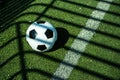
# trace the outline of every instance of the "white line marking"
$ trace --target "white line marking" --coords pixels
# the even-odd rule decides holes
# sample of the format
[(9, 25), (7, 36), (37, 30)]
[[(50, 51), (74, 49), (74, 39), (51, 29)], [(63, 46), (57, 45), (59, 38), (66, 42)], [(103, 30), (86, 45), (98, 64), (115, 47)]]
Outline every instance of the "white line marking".
[[(81, 56), (80, 54), (77, 54), (73, 51), (69, 50), (65, 57), (63, 61), (57, 69), (52, 78), (52, 80), (67, 79), (69, 78), (70, 74), (74, 67), (69, 66), (64, 64), (64, 62), (68, 63), (69, 64), (76, 65), (78, 61)], [(71, 48), (81, 52), (84, 52), (88, 43), (87, 42), (81, 41), (77, 39), (76, 38), (71, 46)], [(86, 30), (87, 29), (83, 29), (82, 32), (81, 30), (77, 37), (88, 40), (89, 42), (90, 40), (93, 36), (95, 32)], [(86, 25), (85, 27), (95, 30), (99, 27), (99, 25), (100, 21), (97, 21), (92, 19), (88, 19), (87, 23), (86, 21)], [(91, 17), (96, 18), (100, 20), (102, 20), (104, 18), (105, 12), (100, 11), (98, 10), (94, 10), (91, 15)], [(96, 8), (97, 8), (107, 11), (109, 9), (110, 5), (111, 4), (107, 3), (100, 1), (102, 2), (99, 2)], [(105, 0), (111, 2), (113, 1), (111, 0)], [(57, 78), (60, 77), (59, 79)]]

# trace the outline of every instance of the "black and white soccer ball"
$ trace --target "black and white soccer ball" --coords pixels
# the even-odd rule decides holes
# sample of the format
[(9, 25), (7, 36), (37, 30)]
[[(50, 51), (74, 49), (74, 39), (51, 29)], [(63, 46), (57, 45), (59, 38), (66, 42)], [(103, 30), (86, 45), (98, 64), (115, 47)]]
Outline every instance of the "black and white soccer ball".
[(29, 44), (32, 48), (34, 50), (40, 52), (44, 52), (49, 50), (52, 49), (52, 48), (54, 45), (57, 39), (57, 33), (56, 29), (52, 26), (53, 25), (46, 21), (35, 21), (37, 22), (33, 22), (28, 28), (26, 32), (26, 39)]

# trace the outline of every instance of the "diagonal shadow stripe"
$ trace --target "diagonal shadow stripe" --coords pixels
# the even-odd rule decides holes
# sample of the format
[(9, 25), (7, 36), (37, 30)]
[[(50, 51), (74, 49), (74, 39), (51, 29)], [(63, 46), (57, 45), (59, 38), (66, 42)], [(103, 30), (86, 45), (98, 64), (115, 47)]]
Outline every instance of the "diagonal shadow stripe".
[[(45, 76), (49, 78), (53, 77), (52, 76), (52, 74), (48, 72), (46, 72), (40, 69), (32, 68), (34, 69), (26, 69), (27, 73), (33, 73), (31, 72), (35, 73)], [(11, 76), (10, 77), (10, 78), (6, 80), (14, 80), (15, 77), (20, 74), (24, 72), (21, 71), (19, 71), (15, 73)], [(58, 77), (59, 76), (55, 76), (60, 80), (62, 80), (62, 78)], [(24, 80), (24, 79), (23, 78), (23, 80)]]
[[(16, 16), (17, 16), (23, 11), (28, 8), (28, 5), (32, 2), (34, 1), (32, 0), (28, 0), (30, 1), (25, 0), (27, 1), (23, 0), (19, 1), (15, 0), (17, 1), (12, 1), (11, 4), (10, 4), (6, 5), (5, 8), (1, 9), (0, 10), (0, 32), (4, 30), (9, 26), (6, 25), (10, 25), (8, 24), (12, 23), (12, 20), (13, 22), (16, 18)], [(9, 3), (9, 0), (8, 2)], [(6, 3), (7, 4), (7, 1)], [(22, 6), (21, 7), (21, 5), (22, 5)]]
[(120, 7), (120, 3), (112, 2), (107, 1), (109, 0), (97, 0), (95, 1), (99, 1), (103, 2), (108, 3), (115, 6)]
[[(105, 80), (106, 79), (106, 80), (108, 79), (108, 80), (116, 80), (113, 78), (97, 72), (76, 65), (74, 65), (67, 62), (62, 62), (62, 60), (58, 59), (59, 58), (52, 57), (46, 54), (43, 54), (43, 53), (40, 54), (38, 52), (34, 52), (34, 51), (25, 51), (26, 54), (33, 54), (33, 55), (38, 55), (38, 56), (45, 58), (54, 62), (61, 63), (62, 62), (65, 65), (70, 67), (74, 67), (76, 70), (84, 72), (87, 74), (91, 75), (91, 76), (94, 76), (100, 78), (100, 79), (104, 79)], [(74, 49), (72, 49), (68, 47), (64, 47), (66, 50), (70, 50), (76, 53), (76, 54), (83, 54), (79, 51)], [(84, 54), (84, 53), (83, 53)], [(88, 56), (89, 57), (89, 56)], [(120, 65), (119, 65), (120, 66)], [(58, 78), (57, 79), (58, 79)]]
[[(102, 9), (104, 9), (96, 8), (96, 7), (92, 7), (93, 6), (86, 5), (81, 3), (77, 3), (78, 2), (70, 1), (70, 0), (61, 0), (62, 2), (70, 3), (70, 4), (77, 5), (77, 6), (85, 7), (85, 8), (92, 9), (92, 10), (98, 10), (98, 11), (106, 12), (106, 13), (111, 14), (111, 15), (120, 16), (120, 13), (116, 13), (117, 12), (107, 11)], [(97, 0), (97, 1), (101, 1), (101, 2), (107, 2), (108, 4), (112, 4), (112, 2), (108, 2), (104, 0)], [(120, 5), (120, 4), (115, 4), (115, 5)], [(113, 3), (114, 4), (114, 3)]]

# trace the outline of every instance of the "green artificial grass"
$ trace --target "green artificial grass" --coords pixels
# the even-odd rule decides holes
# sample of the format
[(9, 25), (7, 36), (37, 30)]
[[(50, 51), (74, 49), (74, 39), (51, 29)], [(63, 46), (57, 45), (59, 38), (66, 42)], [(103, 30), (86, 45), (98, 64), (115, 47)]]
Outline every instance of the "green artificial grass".
[[(78, 34), (83, 28), (90, 17), (90, 15), (95, 8), (98, 2), (97, 0), (88, 1), (82, 0), (81, 1), (77, 0), (34, 0), (36, 1), (30, 0), (31, 1), (27, 3), (20, 1), (20, 2), (15, 1), (15, 3), (12, 1), (7, 2), (17, 7), (8, 6), (12, 11), (8, 11), (3, 9), (1, 10), (6, 12), (3, 15), (7, 18), (2, 20), (5, 23), (0, 23), (0, 80), (7, 80), (11, 79), (16, 80), (50, 80), (57, 68), (64, 58), (65, 54), (67, 54), (68, 49), (65, 47), (71, 47), (71, 45)], [(118, 50), (120, 45), (118, 37), (120, 37), (119, 34), (119, 27), (114, 25), (108, 24), (101, 22), (100, 26), (91, 41), (102, 45), (110, 46), (111, 48), (115, 48), (115, 49), (116, 50), (107, 49), (106, 48), (106, 47), (101, 46), (90, 43), (87, 47), (85, 52), (85, 56), (83, 52), (83, 54), (79, 61), (77, 65), (80, 68), (75, 68), (71, 74), (69, 79), (72, 80), (79, 80), (77, 79), (86, 80), (99, 80), (104, 77), (102, 76), (100, 79), (100, 75), (103, 75), (117, 79), (119, 78), (119, 74), (120, 72), (118, 68), (113, 65), (108, 63), (109, 62), (115, 63), (116, 64), (120, 64), (119, 60), (120, 60), (118, 52), (114, 51)], [(54, 25), (55, 28), (61, 28), (69, 32), (69, 38), (65, 44), (65, 45), (56, 49), (55, 50), (43, 53), (39, 53), (35, 51), (32, 50), (32, 49), (27, 42), (25, 38), (26, 32), (27, 29), (32, 22), (36, 21), (39, 20), (44, 20), (49, 22)], [(119, 24), (119, 22), (120, 18), (116, 15), (111, 14), (107, 13), (105, 16), (104, 20), (106, 20), (112, 23)], [(119, 14), (119, 9), (118, 11), (119, 6), (115, 6), (114, 4), (111, 7), (109, 11)], [(117, 36), (117, 38), (106, 35), (100, 33), (98, 32), (102, 32), (116, 36)], [(113, 2), (119, 4), (119, 0), (117, 1), (113, 0), (115, 1)], [(96, 57), (94, 58), (90, 57), (89, 55)], [(8, 16), (5, 14), (8, 14), (12, 16)], [(0, 17), (4, 18), (5, 17), (1, 16)], [(5, 27), (1, 27), (1, 25), (3, 26)], [(24, 5), (21, 7), (19, 6)]]
[[(95, 34), (94, 36), (89, 43), (87, 47), (85, 52), (82, 55), (82, 56), (79, 61), (77, 67), (79, 67), (74, 69), (69, 79), (70, 80), (74, 80), (78, 79), (83, 80), (107, 80), (107, 77), (110, 80), (119, 80), (120, 78), (119, 76), (120, 72), (119, 65), (120, 67), (120, 56), (119, 52), (120, 48), (120, 37), (119, 32), (120, 34), (120, 29), (118, 25), (120, 25), (120, 21), (119, 23), (120, 17), (118, 16), (119, 12), (119, 9), (118, 11), (119, 6), (115, 5), (116, 2), (116, 4), (120, 2), (120, 1), (116, 1), (114, 0), (113, 4), (111, 4), (109, 11), (107, 11), (105, 16), (103, 20), (101, 22), (98, 29), (97, 29)], [(76, 77), (73, 76), (77, 75), (76, 76)]]

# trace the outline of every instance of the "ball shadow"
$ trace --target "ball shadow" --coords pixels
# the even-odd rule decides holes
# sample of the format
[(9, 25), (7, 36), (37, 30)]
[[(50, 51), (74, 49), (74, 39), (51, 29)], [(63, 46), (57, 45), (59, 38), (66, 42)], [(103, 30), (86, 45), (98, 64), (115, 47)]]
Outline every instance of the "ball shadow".
[(57, 36), (57, 41), (55, 43), (53, 47), (50, 51), (54, 51), (60, 48), (64, 47), (64, 46), (68, 40), (69, 38), (69, 33), (66, 29), (62, 28), (56, 28), (57, 34), (58, 38)]

